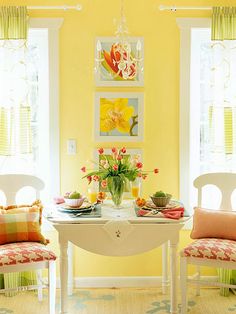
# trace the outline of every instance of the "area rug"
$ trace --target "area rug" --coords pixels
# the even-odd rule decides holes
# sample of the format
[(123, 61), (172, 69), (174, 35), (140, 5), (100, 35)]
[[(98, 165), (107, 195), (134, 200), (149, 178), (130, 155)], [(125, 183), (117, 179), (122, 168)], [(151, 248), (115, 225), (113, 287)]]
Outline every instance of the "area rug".
[[(112, 289), (75, 289), (73, 296), (69, 297), (69, 313), (74, 314), (159, 314), (169, 313), (170, 309), (170, 302), (168, 294), (163, 296), (160, 288), (151, 288), (147, 289), (135, 288), (117, 288)], [(219, 289), (201, 289), (201, 296), (195, 296), (194, 290), (189, 289), (188, 314), (223, 314), (236, 313), (236, 298), (233, 294), (228, 297), (223, 297), (219, 295)], [(0, 314), (44, 314), (48, 313), (47, 304), (47, 297), (46, 292), (42, 302), (38, 301), (36, 292), (22, 292), (13, 297), (0, 296)], [(60, 301), (58, 289), (57, 294), (57, 313), (59, 313), (59, 305)], [(179, 312), (180, 310), (180, 303), (179, 305)]]

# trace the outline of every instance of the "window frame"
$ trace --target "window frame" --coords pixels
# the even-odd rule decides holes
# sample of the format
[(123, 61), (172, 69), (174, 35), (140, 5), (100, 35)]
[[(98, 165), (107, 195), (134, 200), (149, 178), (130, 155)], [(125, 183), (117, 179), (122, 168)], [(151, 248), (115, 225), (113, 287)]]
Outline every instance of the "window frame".
[(63, 23), (64, 19), (62, 18), (29, 18), (29, 29), (47, 29), (48, 33), (48, 62), (49, 70), (48, 68), (49, 80), (49, 93), (48, 97), (49, 107), (49, 131), (50, 167), (50, 177), (51, 181), (50, 184), (49, 199), (52, 199), (52, 197), (60, 193), (60, 142), (59, 121), (60, 123), (59, 114), (59, 30)]
[[(190, 181), (190, 141), (191, 137), (190, 130), (190, 114), (191, 92), (191, 29), (196, 28), (211, 28), (211, 18), (177, 18), (176, 22), (180, 30), (180, 87), (179, 110), (179, 196), (188, 212), (192, 214), (192, 210), (190, 207), (190, 184), (194, 184)], [(185, 227), (187, 229), (191, 229), (192, 224), (190, 220)]]

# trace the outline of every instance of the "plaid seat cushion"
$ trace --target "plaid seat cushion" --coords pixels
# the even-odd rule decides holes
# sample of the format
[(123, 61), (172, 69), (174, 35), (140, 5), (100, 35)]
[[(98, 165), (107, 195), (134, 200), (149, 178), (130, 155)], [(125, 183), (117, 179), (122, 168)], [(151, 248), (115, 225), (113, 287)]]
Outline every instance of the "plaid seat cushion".
[(0, 214), (0, 244), (10, 243), (15, 242), (24, 242), (28, 241), (39, 242), (45, 244), (49, 243), (48, 242), (41, 233), (40, 228), (39, 220), (40, 216), (40, 212), (25, 212), (27, 213), (9, 214)]
[(236, 262), (236, 241), (232, 240), (221, 239), (211, 238), (203, 238), (205, 239), (201, 239), (197, 240), (190, 244), (181, 251), (180, 255), (183, 257), (202, 258), (212, 260), (218, 260)]
[(15, 243), (2, 245), (0, 247), (0, 267), (3, 266), (20, 264), (27, 263), (46, 261), (52, 260), (56, 260), (56, 255), (46, 247), (43, 245), (39, 243), (31, 242), (23, 242), (19, 243)]

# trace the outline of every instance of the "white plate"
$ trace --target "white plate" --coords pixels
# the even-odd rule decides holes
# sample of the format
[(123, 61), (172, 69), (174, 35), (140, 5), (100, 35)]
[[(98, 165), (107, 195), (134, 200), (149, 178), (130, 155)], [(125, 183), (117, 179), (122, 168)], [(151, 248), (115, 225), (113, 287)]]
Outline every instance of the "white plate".
[(92, 205), (88, 202), (84, 202), (80, 207), (72, 207), (64, 203), (59, 206), (59, 210), (67, 212), (73, 212), (77, 211), (76, 212), (88, 210), (90, 209)]

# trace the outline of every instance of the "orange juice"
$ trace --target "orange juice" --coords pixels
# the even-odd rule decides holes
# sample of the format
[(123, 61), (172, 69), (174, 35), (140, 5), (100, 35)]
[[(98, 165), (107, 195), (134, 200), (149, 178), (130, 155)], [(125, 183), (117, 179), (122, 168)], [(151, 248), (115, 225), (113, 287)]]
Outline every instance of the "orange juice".
[(139, 196), (139, 186), (132, 186), (131, 193), (132, 191), (132, 195), (135, 199), (136, 198)]
[(97, 201), (97, 192), (95, 191), (88, 191), (88, 198), (91, 203), (96, 203)]

